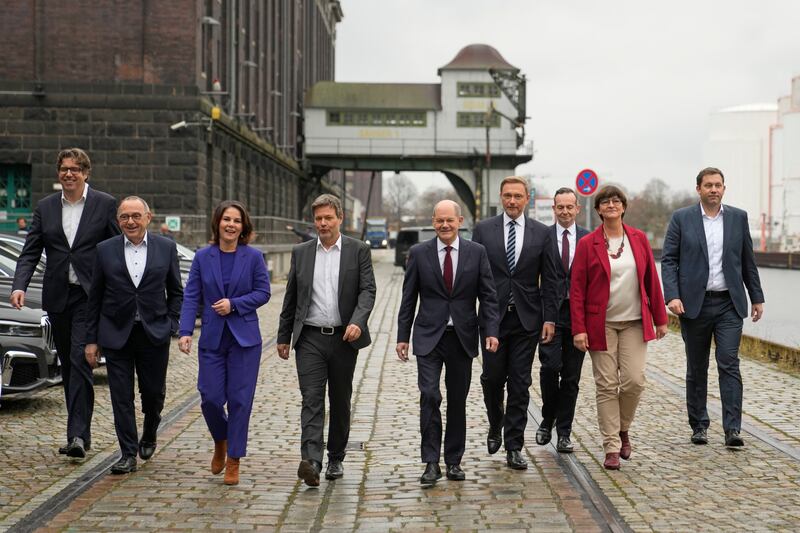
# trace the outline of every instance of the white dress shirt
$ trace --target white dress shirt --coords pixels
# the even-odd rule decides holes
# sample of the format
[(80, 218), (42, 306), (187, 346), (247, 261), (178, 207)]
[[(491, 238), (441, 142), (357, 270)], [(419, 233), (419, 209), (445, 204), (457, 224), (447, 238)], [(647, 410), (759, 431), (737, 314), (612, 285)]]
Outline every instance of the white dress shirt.
[[(62, 227), (70, 248), (73, 245), (85, 204), (89, 187), (88, 183), (84, 183), (84, 187), (82, 197), (73, 203), (67, 200), (63, 192), (61, 196), (62, 212)], [(68, 268), (68, 280), (70, 284), (79, 284), (79, 281), (71, 263)]]
[(138, 245), (134, 244), (124, 235), (124, 252), (127, 269), (133, 284), (138, 288), (139, 284), (144, 273), (147, 257), (147, 233)]
[(577, 243), (577, 227), (574, 221), (571, 226), (567, 228), (562, 227), (560, 224), (556, 224), (557, 231), (556, 232), (558, 251), (559, 255), (558, 256), (557, 261), (561, 262), (563, 232), (568, 230), (569, 256), (569, 266), (571, 267), (573, 261)]
[(338, 286), (341, 256), (342, 238), (340, 234), (337, 240), (330, 248), (325, 249), (318, 237), (317, 243), (311, 297), (305, 324), (318, 327), (335, 327), (343, 325), (338, 306)]
[[(453, 275), (453, 286), (455, 286), (456, 275), (458, 262), (458, 253), (460, 241), (458, 235), (455, 240), (451, 245), (450, 255), (452, 263)], [(444, 275), (444, 262), (446, 254), (445, 248), (447, 245), (437, 238), (437, 246), (439, 263), (442, 276)], [(451, 316), (449, 315), (447, 325), (451, 326), (454, 324)]]
[(519, 261), (524, 237), (525, 223), (524, 216), (521, 215), (515, 219), (511, 219), (504, 211), (503, 218), (504, 239), (503, 244), (504, 250), (507, 250), (508, 245), (509, 223), (513, 220), (515, 224), (515, 234), (516, 238), (515, 243), (515, 266)]
[(706, 291), (726, 291), (727, 287), (722, 268), (723, 244), (724, 233), (723, 220), (724, 213), (722, 204), (718, 215), (712, 218), (708, 216), (700, 203), (708, 252), (709, 268), (709, 274)]

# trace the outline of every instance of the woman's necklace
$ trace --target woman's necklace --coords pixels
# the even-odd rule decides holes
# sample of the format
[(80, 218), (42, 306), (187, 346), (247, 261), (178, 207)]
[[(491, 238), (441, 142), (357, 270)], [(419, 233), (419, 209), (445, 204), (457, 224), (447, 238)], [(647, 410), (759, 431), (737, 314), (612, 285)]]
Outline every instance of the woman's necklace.
[(603, 230), (604, 241), (609, 255), (612, 259), (616, 259), (620, 257), (623, 251), (624, 247), (624, 231), (623, 233), (621, 241), (616, 253), (610, 253), (610, 246), (608, 237)]

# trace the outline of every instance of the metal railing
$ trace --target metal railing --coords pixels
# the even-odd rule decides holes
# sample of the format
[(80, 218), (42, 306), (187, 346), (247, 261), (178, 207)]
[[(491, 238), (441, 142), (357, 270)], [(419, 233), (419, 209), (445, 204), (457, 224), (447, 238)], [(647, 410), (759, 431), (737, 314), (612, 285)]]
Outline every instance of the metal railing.
[[(484, 137), (468, 139), (439, 139), (429, 138), (407, 139), (389, 138), (351, 139), (336, 137), (306, 137), (306, 153), (310, 155), (378, 155), (401, 156), (430, 156), (456, 154), (483, 154), (486, 149), (486, 141)], [(497, 139), (491, 138), (489, 144), (492, 155), (533, 155), (533, 141), (528, 141), (517, 147), (517, 139)]]

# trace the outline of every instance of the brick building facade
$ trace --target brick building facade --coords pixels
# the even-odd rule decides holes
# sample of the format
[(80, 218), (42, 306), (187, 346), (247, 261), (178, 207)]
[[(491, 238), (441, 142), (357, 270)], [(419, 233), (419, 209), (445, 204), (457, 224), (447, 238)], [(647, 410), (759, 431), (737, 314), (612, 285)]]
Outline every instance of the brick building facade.
[[(90, 183), (119, 197), (135, 193), (145, 198), (158, 215), (180, 215), (188, 224), (184, 240), (201, 242), (207, 234), (205, 218), (216, 203), (229, 197), (245, 201), (255, 216), (301, 218), (309, 198), (320, 186), (306, 173), (302, 159), (302, 103), (305, 90), (318, 80), (333, 79), (336, 25), (343, 15), (337, 0), (170, 0), (158, 3), (145, 0), (109, 0), (49, 2), (42, 0), (9, 0), (0, 21), (0, 161), (0, 219), (28, 213), (37, 200), (55, 189), (55, 156), (58, 150), (75, 145), (88, 150), (94, 166)], [(213, 105), (221, 107), (220, 119), (210, 120)]]

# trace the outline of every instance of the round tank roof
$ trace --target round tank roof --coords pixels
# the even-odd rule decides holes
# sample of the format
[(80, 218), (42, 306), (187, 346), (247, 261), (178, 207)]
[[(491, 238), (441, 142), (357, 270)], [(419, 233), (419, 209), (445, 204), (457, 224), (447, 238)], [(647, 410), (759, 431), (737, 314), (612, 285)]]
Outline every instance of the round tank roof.
[(438, 72), (440, 75), (443, 70), (487, 70), (491, 69), (508, 71), (519, 72), (519, 69), (508, 63), (498, 51), (492, 46), (485, 44), (471, 44), (461, 49), (449, 63), (439, 68)]
[(773, 103), (753, 103), (751, 104), (747, 104), (734, 106), (721, 109), (717, 112), (722, 113), (752, 112), (771, 112), (779, 110), (777, 104)]

